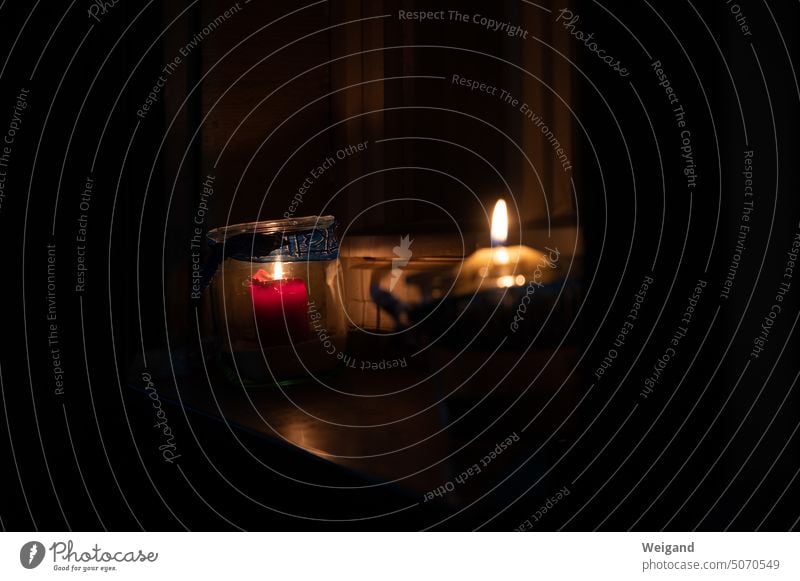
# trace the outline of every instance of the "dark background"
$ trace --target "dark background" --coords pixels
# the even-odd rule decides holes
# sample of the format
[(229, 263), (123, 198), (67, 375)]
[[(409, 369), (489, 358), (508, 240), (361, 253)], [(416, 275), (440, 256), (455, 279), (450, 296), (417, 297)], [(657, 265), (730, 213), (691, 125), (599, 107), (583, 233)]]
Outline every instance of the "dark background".
[[(275, 472), (347, 486), (363, 483), (363, 477), (253, 434), (242, 434), (243, 444), (277, 470), (258, 469), (242, 448), (232, 447), (215, 419), (174, 410), (170, 416), (184, 444), (180, 471), (160, 460), (148, 402), (134, 388), (143, 348), (157, 361), (168, 347), (193, 351), (193, 306), (184, 297), (189, 278), (186, 242), (201, 183), (234, 127), (266, 94), (301, 71), (354, 51), (409, 45), (319, 67), (255, 110), (232, 140), (216, 171), (219, 194), (207, 225), (254, 220), (281, 214), (308, 167), (342, 144), (385, 136), (425, 135), (469, 145), (497, 165), (521, 194), (519, 221), (526, 229), (544, 226), (543, 199), (550, 196), (553, 224), (579, 228), (583, 250), (580, 280), (585, 303), (566, 339), (581, 350), (579, 398), (588, 393), (566, 437), (550, 441), (534, 472), (530, 464), (486, 498), (440, 527), (515, 529), (553, 494), (593, 462), (538, 530), (693, 529), (785, 530), (796, 526), (798, 485), (796, 317), (798, 292), (794, 282), (762, 357), (749, 361), (750, 345), (769, 309), (799, 220), (796, 173), (799, 85), (790, 59), (797, 52), (797, 5), (741, 2), (754, 36), (743, 37), (724, 3), (577, 3), (570, 7), (607, 52), (619, 56), (633, 74), (622, 80), (582, 46), (571, 44), (562, 27), (525, 3), (458, 2), (458, 9), (523, 23), (573, 63), (541, 44), (521, 44), (474, 26), (402, 23), (395, 18), (358, 25), (340, 23), (399, 10), (454, 8), (445, 4), (414, 2), (324, 2), (259, 33), (256, 29), (298, 7), (290, 2), (250, 3), (185, 59), (145, 121), (135, 115), (167, 57), (228, 6), (220, 2), (117, 4), (90, 30), (85, 6), (51, 3), (45, 8), (8, 0), (0, 9), (3, 69), (0, 130), (4, 130), (20, 87), (30, 88), (29, 104), (12, 155), (0, 218), (4, 249), (1, 372), (2, 527), (9, 530), (104, 529), (420, 529), (454, 512), (444, 503), (353, 523), (341, 519), (387, 513), (412, 497), (398, 486), (335, 490), (297, 485)], [(389, 80), (323, 98), (281, 126), (301, 103), (369, 78), (460, 73), (513, 88), (541, 106), (570, 147), (578, 204), (542, 146), (499, 104), (430, 80)], [(326, 187), (308, 197), (303, 213), (319, 212), (333, 190), (362, 175), (385, 167), (427, 165), (455, 173), (490, 205), (503, 184), (453, 148), (398, 143), (336, 170)], [(366, 178), (333, 203), (330, 212), (345, 220), (370, 203), (408, 192), (447, 206), (467, 232), (485, 229), (481, 206), (449, 183), (421, 172), (399, 171)], [(685, 186), (678, 133), (649, 63), (660, 59), (687, 113), (699, 178), (690, 200)], [(646, 400), (637, 397), (643, 381), (664, 349), (699, 277), (709, 281), (695, 319), (656, 392)], [(743, 149), (754, 149), (755, 208), (745, 252), (729, 300), (718, 298), (736, 242), (741, 209)], [(590, 391), (591, 373), (606, 353), (643, 278), (652, 272), (655, 279), (633, 335), (609, 374)], [(448, 232), (449, 224), (423, 205), (363, 221), (357, 234)], [(57, 325), (66, 386), (62, 395), (54, 393), (47, 315), (47, 243), (57, 247)], [(87, 288), (74, 292), (79, 195), (88, 174), (98, 183), (89, 211)], [(486, 125), (434, 110), (402, 107), (447, 107), (480, 117), (525, 144), (542, 172), (544, 193), (537, 190), (512, 147)], [(580, 124), (562, 104), (515, 70), (478, 51), (529, 67), (567, 96)], [(517, 499), (582, 432), (582, 442), (536, 486)], [(320, 135), (308, 143), (267, 189), (287, 155), (320, 130)], [(336, 123), (374, 108), (400, 108), (354, 122)], [(257, 62), (286, 43), (311, 34), (260, 66)], [(217, 60), (249, 34), (255, 33), (216, 67)], [(255, 64), (241, 83), (231, 81)]]

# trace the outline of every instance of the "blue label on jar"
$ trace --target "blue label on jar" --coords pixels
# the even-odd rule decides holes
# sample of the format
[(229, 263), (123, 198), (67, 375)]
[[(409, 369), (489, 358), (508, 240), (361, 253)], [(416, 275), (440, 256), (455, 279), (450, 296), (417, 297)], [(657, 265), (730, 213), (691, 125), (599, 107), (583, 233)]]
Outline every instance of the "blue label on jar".
[(278, 262), (321, 261), (334, 260), (338, 257), (339, 246), (335, 231), (337, 223), (333, 223), (329, 227), (286, 233), (250, 233), (231, 236), (220, 242), (209, 241), (211, 253), (204, 265), (202, 271), (201, 285), (203, 289), (208, 285), (222, 262), (228, 258), (250, 262)]
[(291, 233), (284, 235), (277, 248), (273, 249), (269, 254), (260, 256), (249, 256), (242, 259), (262, 262), (283, 261), (332, 260), (338, 257), (339, 247), (334, 225), (326, 229), (318, 229), (308, 232)]

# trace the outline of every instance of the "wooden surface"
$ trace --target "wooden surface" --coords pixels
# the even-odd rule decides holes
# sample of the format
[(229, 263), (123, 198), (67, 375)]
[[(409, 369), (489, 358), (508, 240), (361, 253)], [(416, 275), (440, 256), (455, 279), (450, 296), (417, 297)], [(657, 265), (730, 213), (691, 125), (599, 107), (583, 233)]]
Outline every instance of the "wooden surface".
[[(206, 378), (194, 377), (179, 381), (180, 392), (162, 386), (165, 397), (179, 403), (187, 410), (222, 420), (220, 436), (223, 440), (242, 430), (273, 440), (279, 440), (333, 464), (348, 468), (375, 482), (390, 483), (419, 498), (478, 462), (499, 443), (515, 432), (521, 438), (504, 457), (496, 461), (491, 472), (468, 484), (447, 500), (451, 503), (466, 502), (521, 465), (546, 438), (555, 444), (567, 438), (575, 418), (571, 414), (579, 396), (576, 375), (570, 376), (575, 354), (571, 348), (557, 352), (540, 350), (524, 355), (518, 352), (501, 353), (488, 360), (489, 353), (474, 352), (458, 357), (443, 349), (416, 359), (404, 369), (369, 372), (342, 367), (338, 373), (326, 379), (327, 387), (312, 382), (281, 388), (277, 386), (245, 390), (214, 376), (212, 388)], [(524, 466), (527, 470), (542, 471), (547, 459), (539, 457)]]

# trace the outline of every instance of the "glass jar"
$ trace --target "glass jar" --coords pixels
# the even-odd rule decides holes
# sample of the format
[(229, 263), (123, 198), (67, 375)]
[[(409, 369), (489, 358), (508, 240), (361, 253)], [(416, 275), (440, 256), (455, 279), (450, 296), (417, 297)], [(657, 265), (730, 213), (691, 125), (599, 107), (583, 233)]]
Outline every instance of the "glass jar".
[(337, 354), (342, 352), (346, 335), (345, 315), (338, 282), (340, 274), (334, 216), (310, 216), (294, 219), (254, 222), (218, 228), (207, 233), (212, 255), (206, 277), (210, 280), (211, 310), (215, 337), (227, 375), (236, 382), (251, 386), (288, 384), (332, 371), (338, 364)]

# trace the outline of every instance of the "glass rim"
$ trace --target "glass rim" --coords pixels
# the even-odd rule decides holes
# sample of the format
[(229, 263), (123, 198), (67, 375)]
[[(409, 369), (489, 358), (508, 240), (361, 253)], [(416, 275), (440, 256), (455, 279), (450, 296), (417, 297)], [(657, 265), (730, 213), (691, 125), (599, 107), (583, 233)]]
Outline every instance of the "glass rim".
[(207, 234), (207, 238), (216, 243), (221, 243), (230, 238), (236, 236), (250, 234), (256, 235), (261, 234), (292, 233), (304, 231), (312, 231), (316, 229), (327, 229), (335, 223), (335, 217), (331, 215), (320, 216), (312, 215), (303, 217), (243, 223), (219, 227), (211, 230)]

